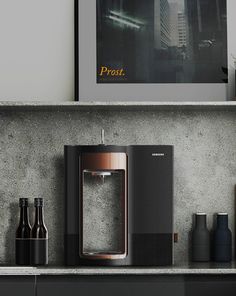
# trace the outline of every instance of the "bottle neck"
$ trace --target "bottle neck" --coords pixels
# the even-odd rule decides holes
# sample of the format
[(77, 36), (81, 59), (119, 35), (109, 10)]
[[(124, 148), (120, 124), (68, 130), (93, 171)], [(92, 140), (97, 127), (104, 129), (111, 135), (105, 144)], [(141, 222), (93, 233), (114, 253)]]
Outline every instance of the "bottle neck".
[(36, 206), (35, 209), (35, 224), (40, 225), (44, 225), (43, 209), (42, 206)]
[(196, 228), (201, 229), (205, 229), (207, 227), (206, 222), (206, 216), (204, 215), (197, 215), (196, 218)]
[(228, 227), (228, 216), (226, 215), (218, 215), (217, 218), (217, 227), (221, 229), (227, 229)]
[(24, 206), (23, 205), (20, 209), (20, 224), (23, 225), (28, 225), (29, 223), (29, 216), (28, 207)]

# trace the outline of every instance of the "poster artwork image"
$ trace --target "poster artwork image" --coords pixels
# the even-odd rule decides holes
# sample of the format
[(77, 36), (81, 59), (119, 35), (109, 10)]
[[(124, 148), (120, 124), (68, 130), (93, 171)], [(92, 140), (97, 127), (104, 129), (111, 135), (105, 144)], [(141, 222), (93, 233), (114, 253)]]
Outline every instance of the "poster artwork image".
[(97, 83), (227, 83), (227, 23), (226, 0), (97, 0)]

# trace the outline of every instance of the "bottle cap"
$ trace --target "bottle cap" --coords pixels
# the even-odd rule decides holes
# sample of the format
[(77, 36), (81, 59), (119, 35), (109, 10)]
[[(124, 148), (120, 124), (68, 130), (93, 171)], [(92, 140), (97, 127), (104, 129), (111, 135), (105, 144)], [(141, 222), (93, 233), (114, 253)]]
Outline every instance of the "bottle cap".
[(205, 216), (207, 214), (203, 212), (199, 212), (194, 215), (201, 216)]
[(42, 206), (43, 206), (43, 198), (35, 198), (34, 201), (34, 205), (35, 207)]
[(25, 207), (23, 206), (28, 207), (28, 198), (19, 198), (19, 207)]
[(222, 212), (217, 213), (218, 216), (228, 216), (228, 213)]

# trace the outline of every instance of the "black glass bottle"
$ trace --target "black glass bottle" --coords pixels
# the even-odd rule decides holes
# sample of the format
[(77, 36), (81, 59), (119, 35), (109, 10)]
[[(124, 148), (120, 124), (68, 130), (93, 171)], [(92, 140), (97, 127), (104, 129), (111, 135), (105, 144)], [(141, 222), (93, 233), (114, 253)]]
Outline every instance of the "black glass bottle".
[(217, 224), (213, 234), (213, 258), (215, 262), (230, 262), (232, 259), (232, 234), (228, 226), (228, 214), (226, 213), (218, 213), (217, 216)]
[(19, 225), (16, 231), (15, 248), (15, 261), (17, 265), (30, 265), (30, 239), (31, 227), (29, 221), (28, 203), (28, 199), (26, 198), (20, 198), (19, 200), (20, 214), (20, 218)]
[(195, 224), (192, 233), (192, 261), (197, 262), (206, 262), (210, 261), (210, 233), (208, 229), (207, 228), (206, 217), (207, 217), (205, 213), (196, 213), (195, 216)]
[(31, 231), (31, 264), (34, 265), (47, 265), (48, 263), (48, 232), (46, 227), (44, 223), (43, 208), (43, 199), (41, 198), (35, 198), (34, 200), (35, 212), (35, 221)]

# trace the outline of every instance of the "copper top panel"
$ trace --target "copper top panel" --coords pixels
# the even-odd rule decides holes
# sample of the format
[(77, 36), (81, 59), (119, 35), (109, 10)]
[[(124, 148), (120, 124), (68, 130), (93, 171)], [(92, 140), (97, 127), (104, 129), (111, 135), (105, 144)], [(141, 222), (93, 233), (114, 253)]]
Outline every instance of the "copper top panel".
[(104, 153), (83, 153), (81, 157), (81, 169), (84, 170), (113, 170), (126, 170), (127, 166), (127, 157), (126, 153), (106, 152)]

